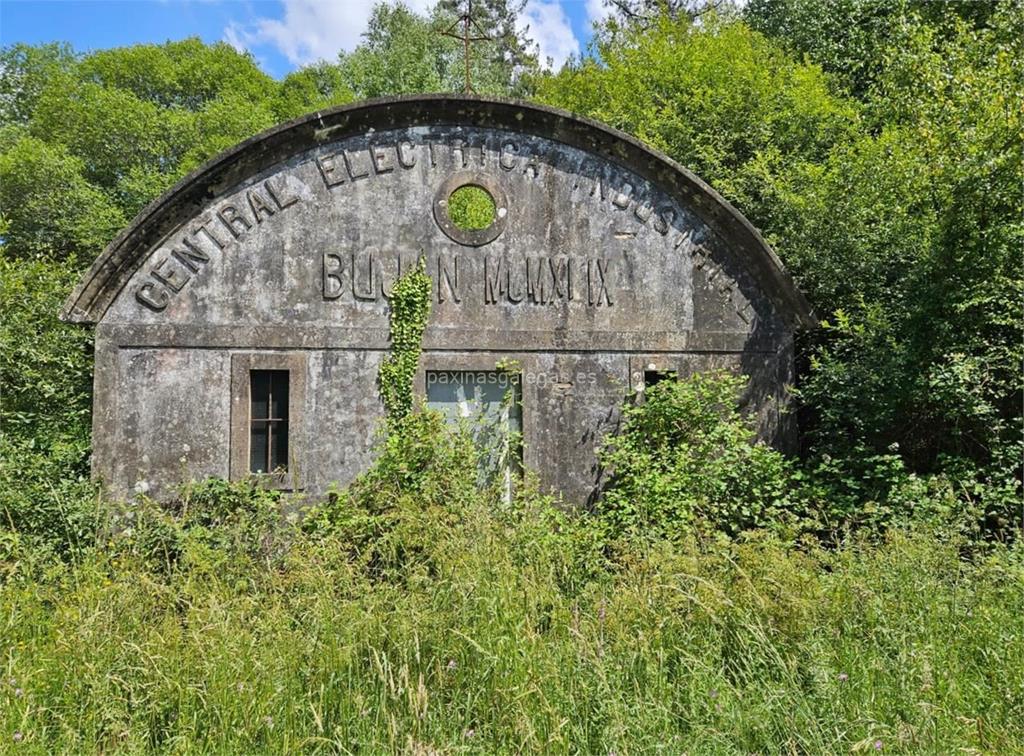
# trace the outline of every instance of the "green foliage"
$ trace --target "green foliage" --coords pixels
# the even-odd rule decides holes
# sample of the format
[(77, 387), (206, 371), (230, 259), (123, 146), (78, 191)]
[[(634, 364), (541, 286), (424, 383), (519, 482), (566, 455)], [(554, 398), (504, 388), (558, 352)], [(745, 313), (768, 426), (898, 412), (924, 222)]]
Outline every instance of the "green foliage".
[(63, 295), (77, 274), (68, 260), (57, 266), (43, 259), (12, 260), (0, 249), (0, 355), (0, 540), (15, 538), (42, 551), (52, 550), (69, 555), (94, 540), (97, 523), (95, 490), (88, 480), (89, 467), (91, 382), (92, 376), (91, 335), (79, 328), (60, 323), (56, 317)]
[(736, 534), (742, 530), (777, 523), (785, 508), (790, 471), (787, 460), (778, 452), (755, 441), (750, 421), (740, 415), (738, 404), (745, 380), (731, 375), (708, 373), (680, 381), (664, 380), (645, 390), (642, 402), (624, 407), (621, 431), (608, 439), (600, 454), (600, 462), (612, 475), (598, 506), (598, 519), (610, 538), (625, 534), (652, 537), (680, 538), (688, 534), (697, 518), (725, 533)]
[[(550, 102), (596, 117), (640, 136), (708, 180), (763, 230), (829, 327), (804, 342), (811, 372), (801, 380), (807, 476), (824, 488), (812, 497), (822, 522), (881, 523), (912, 514), (901, 493), (921, 484), (928, 490), (955, 491), (959, 513), (980, 512), (981, 521), (1010, 536), (1022, 521), (1020, 460), (1024, 302), (1019, 250), (1022, 242), (1022, 142), (1019, 41), (1024, 34), (1024, 12), (1019, 3), (970, 4), (792, 0), (750, 2), (745, 15), (771, 38), (753, 32), (740, 21), (704, 16), (698, 26), (683, 15), (621, 27), (601, 37), (599, 57), (542, 83), (540, 95)], [(861, 98), (845, 97), (838, 81)], [(802, 64), (786, 51), (805, 53)]]
[(84, 177), (84, 162), (70, 154), (63, 145), (47, 143), (30, 136), (21, 136), (0, 154), (0, 205), (6, 225), (3, 236), (3, 256), (43, 257), (62, 262), (73, 270), (79, 259), (86, 259), (98, 250), (126, 224), (126, 217), (114, 201)]
[(0, 50), (0, 124), (27, 124), (31, 119), (40, 95), (52, 79), (72, 70), (76, 61), (75, 55), (69, 46), (64, 44), (49, 44), (34, 46), (18, 43)]
[[(211, 479), (184, 485), (176, 501), (171, 506), (162, 506), (142, 497), (112, 510), (104, 525), (110, 532), (106, 547), (121, 558), (143, 560), (151, 569), (168, 573), (174, 570), (185, 571), (197, 578), (205, 574), (218, 574), (222, 579), (234, 574), (246, 580), (255, 568), (267, 568), (282, 557), (289, 535), (285, 526), (284, 499), (279, 491), (265, 489), (254, 480), (237, 482)], [(298, 512), (291, 514), (292, 522), (298, 522)]]
[(648, 29), (633, 28), (599, 47), (600, 62), (593, 59), (541, 82), (537, 95), (541, 100), (597, 119), (628, 132), (686, 165), (758, 221), (765, 182), (790, 166), (820, 159), (834, 142), (856, 131), (859, 107), (833, 94), (819, 68), (798, 64), (778, 46), (738, 22), (710, 18), (700, 27), (666, 18)]
[(999, 2), (963, 2), (959, 0), (846, 0), (824, 4), (819, 0), (749, 0), (744, 9), (744, 17), (754, 29), (781, 40), (798, 57), (807, 56), (838, 77), (843, 84), (856, 94), (864, 94), (883, 72), (885, 55), (899, 44), (902, 26), (913, 19), (925, 18), (931, 27), (941, 27), (955, 18), (981, 26), (999, 6)]
[(386, 423), (375, 463), (346, 489), (311, 507), (306, 511), (303, 527), (306, 532), (340, 539), (356, 566), (372, 579), (404, 583), (421, 580), (437, 573), (439, 557), (436, 550), (465, 514), (466, 509), (485, 500), (476, 487), (476, 449), (468, 434), (448, 428), (441, 414), (419, 407), (398, 424)]
[[(359, 99), (401, 94), (432, 92), (463, 92), (465, 87), (465, 63), (462, 42), (441, 34), (453, 25), (464, 11), (465, 5), (441, 0), (428, 15), (420, 15), (401, 3), (395, 5), (380, 3), (374, 7), (363, 42), (351, 52), (340, 54), (338, 69), (345, 84)], [(481, 94), (521, 96), (526, 95), (538, 70), (536, 55), (529, 52), (530, 42), (515, 23), (515, 13), (504, 0), (490, 0), (473, 4), (475, 19), (493, 40), (474, 42), (471, 61), (471, 78), (474, 91)], [(463, 33), (460, 25), (453, 33)]]
[(313, 111), (347, 103), (355, 99), (338, 66), (322, 61), (288, 74), (281, 83), (279, 92), (274, 103), (275, 120), (282, 121), (292, 119)]
[(393, 422), (400, 422), (411, 412), (413, 405), (413, 381), (420, 356), (422, 338), (430, 312), (432, 283), (425, 271), (425, 261), (421, 256), (415, 268), (403, 274), (394, 284), (390, 298), (390, 330), (391, 346), (390, 355), (380, 364), (378, 380), (382, 399), (388, 418)]
[[(475, 47), (473, 80), (483, 94), (528, 94), (625, 128), (699, 173), (764, 231), (828, 325), (805, 344), (809, 373), (800, 379), (806, 447), (795, 475), (802, 524), (834, 540), (854, 526), (881, 531), (918, 516), (945, 518), (973, 537), (1012, 537), (1022, 526), (1021, 491), (1024, 287), (1018, 251), (1023, 240), (1021, 91), (1024, 12), (1019, 3), (751, 0), (741, 18), (707, 11), (703, 2), (620, 3), (644, 11), (644, 23), (613, 24), (600, 35), (596, 57), (541, 78), (532, 45), (522, 30)], [(61, 553), (76, 553), (96, 527), (96, 502), (87, 478), (90, 337), (53, 317), (78, 272), (136, 211), (204, 159), (279, 120), (358, 97), (429, 90), (461, 91), (463, 65), (459, 43), (436, 33), (454, 20), (456, 4), (443, 2), (425, 17), (400, 6), (378, 6), (364, 43), (335, 63), (320, 63), (275, 82), (230, 46), (189, 40), (78, 55), (63, 45), (13, 46), (0, 50), (0, 345), (3, 542), (45, 542)], [(770, 519), (776, 491), (768, 482), (745, 507), (720, 464), (711, 478), (642, 453), (639, 436), (631, 462), (650, 464), (618, 503), (624, 512), (653, 507), (644, 517), (707, 517), (728, 533)], [(418, 343), (430, 298), (405, 302), (401, 287), (392, 320), (395, 351), (381, 369), (381, 392), (390, 416), (409, 417)], [(490, 0), (474, 5), (484, 23), (499, 32), (515, 30), (518, 3)], [(474, 202), (452, 207), (453, 216), (483, 225)]]
[(97, 552), (74, 568), (0, 586), (0, 630), (7, 644), (0, 693), (0, 739), (6, 749), (30, 752), (430, 752), (654, 752), (668, 743), (681, 752), (833, 753), (869, 750), (916, 753), (967, 751), (1010, 753), (1024, 749), (1024, 610), (1021, 553), (1001, 547), (974, 564), (961, 558), (958, 543), (940, 544), (930, 533), (894, 534), (883, 544), (853, 543), (837, 550), (786, 548), (767, 537), (734, 544), (679, 543), (629, 551), (618, 569), (600, 571), (570, 592), (564, 587), (567, 562), (579, 544), (550, 530), (556, 516), (539, 500), (506, 517), (479, 503), (463, 506), (458, 523), (402, 512), (403, 546), (429, 549), (431, 570), (419, 558), (394, 563), (392, 580), (365, 569), (346, 541), (327, 534), (299, 537), (273, 570), (227, 559), (213, 569), (205, 560), (186, 560), (169, 572), (122, 549)]
[(451, 220), (457, 227), (467, 230), (474, 230), (488, 228), (495, 220), (495, 204), (493, 198), (482, 188), (470, 185), (461, 187), (451, 194), (448, 201), (448, 210)]
[[(186, 173), (218, 152), (300, 110), (310, 109), (339, 98), (295, 90), (295, 80), (278, 85), (258, 68), (252, 58), (223, 43), (207, 45), (195, 38), (176, 42), (105, 50), (78, 57), (65, 47), (15, 45), (0, 52), (0, 124), (6, 172), (2, 185), (11, 187), (2, 207), (18, 232), (25, 224), (45, 232), (25, 238), (17, 234), (3, 242), (14, 255), (31, 254), (43, 246), (58, 250), (81, 238), (90, 246), (82, 260), (94, 255), (130, 217)], [(80, 217), (90, 228), (74, 228), (69, 243), (61, 216)], [(58, 204), (59, 187), (66, 187), (71, 193)], [(23, 250), (22, 241), (30, 241), (33, 246)]]

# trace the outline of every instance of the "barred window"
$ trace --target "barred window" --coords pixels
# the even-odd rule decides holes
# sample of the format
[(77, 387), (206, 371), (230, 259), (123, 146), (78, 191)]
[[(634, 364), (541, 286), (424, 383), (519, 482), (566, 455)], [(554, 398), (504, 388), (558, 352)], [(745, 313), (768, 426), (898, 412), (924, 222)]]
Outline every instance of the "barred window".
[(250, 370), (250, 473), (273, 473), (286, 472), (288, 468), (289, 406), (289, 370)]

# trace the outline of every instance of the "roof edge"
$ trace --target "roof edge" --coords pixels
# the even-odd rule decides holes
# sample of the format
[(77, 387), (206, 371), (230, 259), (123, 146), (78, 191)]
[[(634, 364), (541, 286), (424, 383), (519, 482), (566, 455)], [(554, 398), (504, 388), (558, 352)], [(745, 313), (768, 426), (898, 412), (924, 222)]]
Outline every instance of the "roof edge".
[(813, 328), (818, 324), (811, 307), (780, 260), (755, 227), (725, 198), (685, 167), (629, 135), (597, 121), (556, 108), (518, 100), (437, 94), (379, 98), (313, 112), (263, 131), (210, 159), (147, 205), (95, 260), (66, 300), (59, 314), (62, 321), (87, 324), (97, 323), (144, 260), (144, 253), (179, 225), (244, 178), (325, 142), (373, 130), (446, 123), (468, 123), (523, 132), (562, 142), (610, 160), (638, 174), (689, 207), (739, 252), (785, 321), (795, 329)]

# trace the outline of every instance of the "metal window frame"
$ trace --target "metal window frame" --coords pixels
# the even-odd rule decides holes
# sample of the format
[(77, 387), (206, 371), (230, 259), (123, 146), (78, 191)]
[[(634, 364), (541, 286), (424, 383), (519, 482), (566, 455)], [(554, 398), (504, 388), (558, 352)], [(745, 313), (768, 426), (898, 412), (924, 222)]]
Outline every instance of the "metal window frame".
[[(267, 444), (266, 457), (264, 461), (265, 472), (270, 473), (277, 471), (287, 472), (290, 459), (285, 458), (283, 465), (274, 466), (274, 443), (275, 435), (280, 434), (282, 426), (286, 437), (285, 445), (287, 450), (291, 448), (288, 442), (290, 407), (286, 408), (287, 414), (283, 417), (273, 417), (272, 408), (274, 403), (275, 387), (275, 381), (282, 380), (278, 377), (284, 375), (285, 393), (290, 397), (290, 382), (291, 370), (270, 370), (259, 368), (249, 370), (250, 386), (250, 453), (253, 434), (253, 426), (257, 423), (267, 423)], [(252, 388), (255, 376), (262, 373), (267, 375), (268, 390), (267, 397), (267, 417), (254, 417), (252, 407), (253, 403)], [(258, 474), (252, 468), (251, 452), (249, 466), (251, 474)]]
[[(306, 440), (305, 401), (307, 377), (307, 355), (303, 352), (242, 352), (231, 355), (231, 387), (230, 452), (229, 478), (234, 481), (256, 477), (264, 487), (283, 491), (302, 491), (305, 487), (305, 458)], [(251, 372), (261, 370), (274, 370), (287, 371), (289, 384), (288, 419), (288, 463), (286, 472), (255, 475), (250, 472), (251, 416)]]

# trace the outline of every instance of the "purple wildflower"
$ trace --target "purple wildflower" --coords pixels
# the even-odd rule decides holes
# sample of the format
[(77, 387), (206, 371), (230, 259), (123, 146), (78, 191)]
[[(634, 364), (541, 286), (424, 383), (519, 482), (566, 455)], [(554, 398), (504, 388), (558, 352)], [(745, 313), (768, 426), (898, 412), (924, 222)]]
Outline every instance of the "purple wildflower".
[(880, 740), (876, 740), (873, 745), (874, 745), (874, 749), (877, 751), (881, 751), (883, 748), (883, 742)]
[(452, 672), (456, 670), (458, 665), (455, 659), (450, 659), (447, 665), (447, 671)]
[(845, 682), (849, 679), (847, 673), (843, 672), (838, 675), (838, 680), (841, 682)]
[(15, 697), (18, 698), (22, 697), (24, 694), (24, 692), (22, 688), (16, 688), (14, 692)]
[(13, 734), (13, 738), (14, 742), (18, 742), (18, 743), (22, 742), (23, 738), (24, 737), (22, 732), (18, 731), (17, 731)]
[(465, 731), (465, 738), (470, 739), (474, 737), (475, 735), (475, 729), (471, 728), (470, 728)]

